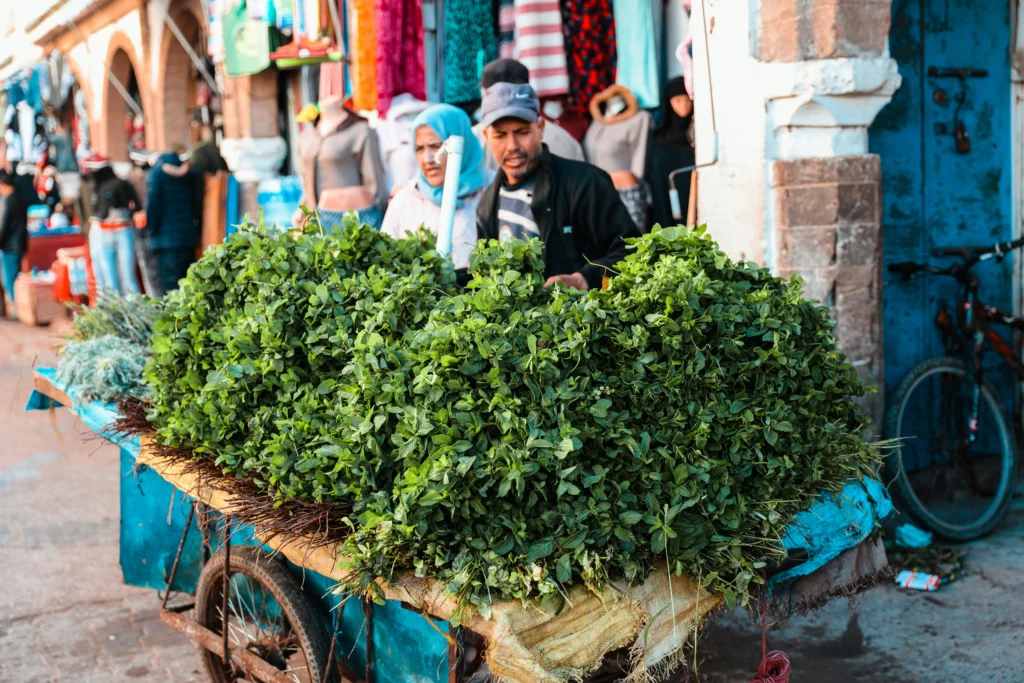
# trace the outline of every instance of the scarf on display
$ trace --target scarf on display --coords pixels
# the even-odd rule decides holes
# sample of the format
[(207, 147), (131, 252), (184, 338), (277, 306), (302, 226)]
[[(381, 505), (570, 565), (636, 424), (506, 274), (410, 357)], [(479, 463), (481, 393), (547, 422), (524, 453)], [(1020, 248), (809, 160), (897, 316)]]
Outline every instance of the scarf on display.
[[(443, 142), (453, 135), (461, 136), (465, 140), (458, 193), (458, 197), (462, 198), (473, 195), (483, 187), (486, 177), (483, 149), (473, 133), (470, 119), (464, 111), (451, 105), (441, 104), (429, 108), (421, 113), (414, 119), (411, 129), (414, 146), (416, 130), (421, 126), (428, 126)], [(442, 201), (443, 185), (436, 187), (430, 185), (421, 170), (418, 170), (418, 187), (421, 193), (435, 205), (440, 206)]]

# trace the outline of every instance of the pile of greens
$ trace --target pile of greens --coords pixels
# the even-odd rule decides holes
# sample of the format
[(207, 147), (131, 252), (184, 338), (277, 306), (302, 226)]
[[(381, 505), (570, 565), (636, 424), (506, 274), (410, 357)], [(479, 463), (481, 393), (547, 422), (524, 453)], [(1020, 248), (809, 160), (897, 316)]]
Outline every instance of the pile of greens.
[(151, 355), (150, 344), (154, 324), (160, 312), (160, 303), (142, 295), (122, 295), (111, 290), (104, 290), (99, 293), (94, 307), (79, 307), (75, 309), (74, 327), (62, 351), (62, 355), (57, 371), (57, 380), (76, 392), (76, 400), (84, 402), (97, 400), (109, 403), (125, 397), (144, 399), (149, 398), (149, 388), (144, 384), (143, 376), (146, 364)]
[(337, 235), (323, 235), (314, 223), (299, 235), (273, 235), (246, 229), (198, 262), (157, 323), (147, 380), (155, 393), (149, 415), (161, 442), (215, 462), (229, 475), (251, 479), (274, 497), (348, 503), (350, 531), (342, 549), (353, 583), (367, 590), (405, 568), (442, 579), (451, 593), (486, 615), (493, 599), (536, 598), (557, 609), (567, 586), (581, 581), (598, 588), (610, 579), (643, 580), (660, 560), (725, 595), (729, 603), (745, 599), (765, 564), (784, 554), (779, 539), (785, 524), (822, 492), (872, 473), (879, 454), (861, 439), (866, 420), (854, 401), (866, 390), (836, 347), (827, 308), (803, 300), (798, 280), (784, 281), (750, 263), (733, 263), (700, 229), (664, 228), (640, 239), (607, 290), (584, 293), (545, 289), (539, 242), (486, 245), (474, 254), (469, 287), (457, 292), (450, 264), (435, 255), (428, 239), (396, 240), (349, 221)]

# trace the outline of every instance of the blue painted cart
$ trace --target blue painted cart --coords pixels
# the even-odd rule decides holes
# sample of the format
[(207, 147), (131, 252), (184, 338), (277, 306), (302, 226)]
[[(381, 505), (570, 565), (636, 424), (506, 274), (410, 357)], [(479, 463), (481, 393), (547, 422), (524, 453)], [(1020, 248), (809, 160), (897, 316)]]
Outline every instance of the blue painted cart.
[[(701, 622), (721, 601), (685, 577), (655, 572), (643, 585), (610, 587), (605, 595), (594, 595), (583, 586), (570, 589), (569, 608), (553, 616), (507, 603), (492, 605), (492, 619), (474, 619), (467, 628), (453, 628), (444, 618), (452, 612), (438, 607), (446, 601), (435, 584), (423, 589), (424, 579), (385, 587), (388, 600), (383, 606), (358, 600), (336, 590), (339, 583), (336, 549), (261, 541), (253, 527), (231, 521), (229, 496), (208, 486), (178, 465), (159, 460), (137, 440), (120, 440), (121, 484), (120, 562), (126, 584), (162, 590), (161, 621), (197, 642), (206, 672), (217, 683), (241, 679), (278, 683), (458, 682), (484, 680), (479, 670), (483, 648), (488, 646), (488, 665), (505, 679), (524, 682), (564, 680), (593, 669), (609, 651), (634, 646), (641, 637), (645, 648), (642, 665), (651, 667), (680, 650)], [(790, 524), (782, 541), (789, 552), (802, 551), (807, 559), (770, 577), (769, 589), (784, 593), (790, 606), (803, 599), (817, 605), (831, 596), (856, 592), (887, 576), (887, 564), (880, 543), (866, 539), (891, 506), (882, 484), (866, 480), (824, 497)], [(53, 369), (38, 369), (28, 409), (71, 406), (91, 430), (110, 439), (109, 427), (119, 415), (112, 405), (82, 404), (57, 383)], [(588, 645), (595, 639), (604, 645), (596, 650)], [(587, 681), (605, 680), (599, 671)], [(610, 608), (619, 595), (627, 599)]]
[[(163, 591), (161, 620), (198, 643), (205, 668), (213, 681), (258, 680), (268, 683), (434, 681), (459, 681), (464, 679), (455, 652), (462, 651), (462, 636), (446, 622), (430, 620), (396, 602), (375, 606), (333, 591), (337, 581), (287, 558), (257, 539), (251, 526), (232, 523), (211, 504), (181, 492), (183, 482), (148, 462), (145, 450), (137, 440), (116, 442), (120, 449), (120, 563), (126, 584)], [(77, 405), (55, 381), (53, 370), (40, 368), (36, 373), (29, 409), (50, 409), (61, 405), (73, 408), (89, 428), (101, 435), (118, 416), (113, 406), (99, 404)], [(229, 567), (229, 590), (224, 592), (225, 565)], [(293, 548), (289, 555), (301, 560), (304, 551)], [(230, 653), (227, 666), (223, 657), (225, 643)]]

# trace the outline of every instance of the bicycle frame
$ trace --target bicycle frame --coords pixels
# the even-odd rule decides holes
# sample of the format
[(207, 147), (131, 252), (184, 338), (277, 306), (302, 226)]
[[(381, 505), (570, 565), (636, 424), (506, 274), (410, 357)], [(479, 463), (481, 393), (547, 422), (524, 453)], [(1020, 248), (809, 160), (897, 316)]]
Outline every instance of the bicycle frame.
[(971, 341), (971, 363), (972, 377), (971, 408), (968, 426), (968, 444), (973, 444), (977, 440), (979, 427), (978, 415), (980, 410), (981, 388), (983, 380), (982, 359), (986, 343), (996, 352), (1003, 363), (1011, 370), (1018, 381), (1024, 382), (1024, 364), (1016, 356), (1012, 347), (992, 328), (991, 324), (1005, 325), (1014, 330), (1024, 331), (1024, 318), (1007, 313), (994, 306), (981, 302), (978, 297), (979, 279), (972, 276), (966, 280), (964, 294), (958, 305), (958, 323), (956, 327), (943, 321), (937, 316), (936, 323), (942, 333), (947, 337), (956, 331)]

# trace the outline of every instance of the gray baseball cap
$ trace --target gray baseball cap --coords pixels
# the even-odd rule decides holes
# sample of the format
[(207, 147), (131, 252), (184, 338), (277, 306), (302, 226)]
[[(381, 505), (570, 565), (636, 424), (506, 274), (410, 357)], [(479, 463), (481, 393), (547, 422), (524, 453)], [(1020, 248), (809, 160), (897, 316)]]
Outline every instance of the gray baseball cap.
[(503, 118), (514, 118), (531, 123), (536, 121), (539, 117), (540, 106), (538, 97), (534, 89), (529, 84), (518, 84), (499, 82), (488, 88), (481, 107), (482, 116), (481, 122), (485, 128)]

